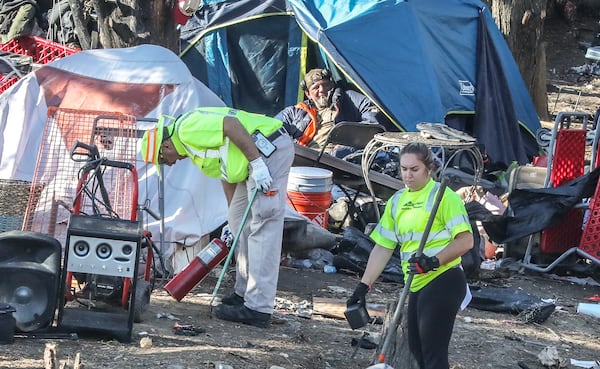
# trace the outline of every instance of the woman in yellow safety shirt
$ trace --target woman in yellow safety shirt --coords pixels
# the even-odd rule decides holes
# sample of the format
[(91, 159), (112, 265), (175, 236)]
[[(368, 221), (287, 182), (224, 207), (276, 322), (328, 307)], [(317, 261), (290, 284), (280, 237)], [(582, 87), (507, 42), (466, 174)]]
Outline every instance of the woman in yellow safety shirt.
[(457, 312), (461, 306), (465, 307), (470, 297), (464, 273), (461, 267), (461, 256), (473, 247), (472, 231), (464, 204), (458, 195), (450, 189), (446, 188), (421, 256), (415, 256), (417, 251), (434, 203), (440, 185), (430, 177), (434, 166), (433, 155), (426, 144), (414, 142), (403, 147), (400, 153), (400, 172), (406, 187), (393, 195), (389, 200), (380, 221), (370, 236), (376, 244), (370, 254), (366, 268), (361, 280), (347, 304), (366, 304), (365, 296), (390, 259), (395, 248), (399, 245), (402, 259), (402, 267), (406, 281), (410, 272), (414, 275), (410, 288), (407, 314), (409, 347), (421, 369), (449, 369), (448, 348)]

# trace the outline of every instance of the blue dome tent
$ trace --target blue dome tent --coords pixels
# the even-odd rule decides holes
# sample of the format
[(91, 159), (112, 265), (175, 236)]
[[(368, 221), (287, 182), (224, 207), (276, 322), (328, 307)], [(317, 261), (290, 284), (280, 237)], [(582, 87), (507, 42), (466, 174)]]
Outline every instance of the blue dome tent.
[(305, 98), (299, 84), (307, 69), (326, 66), (331, 69), (336, 80), (369, 96), (389, 118), (388, 130), (417, 131), (416, 125), (421, 122), (444, 123), (473, 135), (484, 145), (490, 159), (507, 165), (514, 161), (524, 164), (539, 152), (534, 136), (541, 124), (511, 52), (485, 4), (478, 0), (426, 0), (412, 1), (390, 0), (286, 0), (230, 0), (224, 1), (212, 0), (205, 3), (183, 28), (181, 33), (182, 47), (181, 57), (196, 78), (200, 79), (230, 106), (270, 115)]

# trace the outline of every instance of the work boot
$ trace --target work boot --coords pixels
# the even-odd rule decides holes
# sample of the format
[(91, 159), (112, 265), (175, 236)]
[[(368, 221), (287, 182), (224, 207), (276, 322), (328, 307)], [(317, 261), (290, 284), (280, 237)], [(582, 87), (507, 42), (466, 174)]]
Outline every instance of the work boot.
[(271, 314), (263, 313), (252, 310), (243, 305), (229, 305), (221, 304), (217, 306), (216, 313), (217, 318), (224, 320), (246, 324), (262, 328), (266, 328), (268, 326)]
[(237, 293), (233, 292), (230, 295), (225, 297), (221, 299), (221, 303), (227, 305), (235, 306), (238, 305), (243, 305), (245, 299), (237, 294)]

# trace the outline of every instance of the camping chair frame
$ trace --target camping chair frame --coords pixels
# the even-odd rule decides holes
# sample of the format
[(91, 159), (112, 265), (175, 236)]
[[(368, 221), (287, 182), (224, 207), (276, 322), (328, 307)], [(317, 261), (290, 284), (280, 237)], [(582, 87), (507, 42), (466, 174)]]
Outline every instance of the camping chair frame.
[[(586, 137), (588, 132), (588, 114), (581, 112), (561, 112), (556, 117), (548, 153), (547, 171), (544, 188), (555, 187), (584, 174)], [(589, 207), (590, 215), (582, 234), (581, 232), (582, 208), (587, 206), (583, 204), (574, 207), (570, 212), (566, 214), (559, 230), (554, 233), (552, 227), (542, 231), (542, 239), (540, 243), (540, 250), (544, 251), (544, 236), (553, 237), (558, 237), (558, 233), (564, 235), (558, 239), (562, 244), (573, 241), (574, 233), (579, 233), (576, 242), (577, 246), (561, 250), (552, 245), (545, 247), (549, 251), (562, 251), (556, 259), (546, 266), (542, 266), (532, 263), (533, 234), (529, 238), (522, 265), (525, 268), (540, 272), (548, 272), (561, 263), (571, 255), (575, 254), (588, 259), (596, 264), (600, 264), (600, 251), (591, 249), (599, 246), (590, 244), (591, 240), (597, 238), (596, 234), (600, 232), (596, 223), (600, 221), (600, 186), (597, 186)], [(591, 170), (597, 166), (597, 150), (599, 135), (597, 120), (592, 128), (594, 133), (590, 166)], [(572, 118), (581, 118), (582, 129), (571, 129)], [(596, 252), (596, 257), (589, 252)]]
[[(419, 132), (386, 132), (377, 135), (368, 143), (364, 150), (362, 162), (363, 175), (372, 198), (375, 202), (375, 195), (372, 188), (368, 172), (366, 169), (370, 167), (379, 152), (391, 150), (401, 150), (401, 148), (411, 142), (423, 142), (429, 147), (434, 155), (434, 160), (439, 167), (433, 175), (434, 179), (440, 179), (443, 175), (449, 165), (462, 154), (466, 154), (468, 159), (473, 166), (474, 177), (471, 191), (474, 191), (481, 179), (483, 172), (483, 157), (474, 142), (455, 141), (427, 138), (423, 137)], [(377, 218), (380, 219), (379, 209), (376, 207)]]
[[(322, 157), (327, 147), (331, 144), (350, 146), (358, 150), (351, 155), (361, 152), (375, 135), (386, 131), (384, 125), (353, 122), (338, 122), (331, 130), (327, 136), (325, 144), (323, 145), (313, 166), (319, 166)], [(365, 179), (352, 179), (342, 176), (334, 176), (333, 180), (338, 186), (348, 200), (349, 204), (348, 208), (340, 224), (343, 225), (350, 213), (356, 213), (359, 220), (363, 223), (366, 223), (361, 217), (356, 205), (356, 201), (361, 192), (359, 188), (365, 184)], [(347, 186), (355, 191), (353, 195)]]

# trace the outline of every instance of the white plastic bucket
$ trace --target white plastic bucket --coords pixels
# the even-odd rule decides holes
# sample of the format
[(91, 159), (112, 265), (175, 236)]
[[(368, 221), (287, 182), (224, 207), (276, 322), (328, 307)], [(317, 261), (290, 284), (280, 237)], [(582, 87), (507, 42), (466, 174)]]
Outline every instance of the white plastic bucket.
[(311, 167), (291, 167), (287, 187), (287, 201), (290, 206), (295, 209), (298, 213), (307, 217), (314, 223), (326, 229), (328, 228), (328, 211), (332, 201), (331, 191), (332, 187), (332, 172), (324, 169)]
[(330, 192), (333, 186), (332, 173), (331, 171), (325, 169), (312, 167), (291, 167), (288, 179), (288, 183), (287, 187), (288, 191), (291, 191), (307, 193), (317, 193)]

